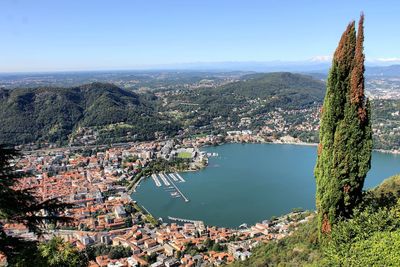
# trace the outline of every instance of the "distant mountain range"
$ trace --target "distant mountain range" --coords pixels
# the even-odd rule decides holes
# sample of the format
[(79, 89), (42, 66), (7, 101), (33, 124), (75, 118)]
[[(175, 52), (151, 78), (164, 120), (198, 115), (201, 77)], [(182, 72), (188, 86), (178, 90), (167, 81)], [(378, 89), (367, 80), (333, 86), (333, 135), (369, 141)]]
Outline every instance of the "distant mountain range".
[[(329, 61), (300, 61), (288, 62), (280, 61), (258, 62), (253, 61), (243, 62), (235, 62), (206, 62), (171, 64), (159, 65), (121, 70), (78, 71), (56, 72), (24, 73), (0, 73), (0, 82), (5, 81), (32, 78), (39, 79), (43, 81), (47, 80), (52, 81), (56, 79), (67, 80), (72, 77), (75, 79), (82, 81), (94, 80), (99, 81), (105, 81), (120, 76), (125, 79), (135, 75), (135, 78), (144, 79), (155, 75), (158, 73), (178, 73), (181, 75), (196, 73), (201, 76), (206, 73), (211, 75), (214, 73), (247, 72), (260, 72), (264, 73), (273, 72), (317, 73), (327, 74), (331, 64)], [(400, 77), (400, 64), (390, 65), (377, 65), (372, 62), (366, 63), (366, 76)]]
[[(244, 71), (267, 72), (285, 72), (308, 73), (320, 73), (327, 74), (331, 64), (331, 62), (323, 61), (325, 62), (313, 61), (287, 62), (272, 61), (270, 62), (227, 62), (205, 63), (196, 63), (180, 64), (160, 66), (166, 69), (204, 70), (225, 71)], [(381, 66), (375, 65), (370, 65), (366, 64), (366, 76), (371, 76), (400, 77), (400, 65)]]
[(393, 77), (399, 77), (400, 75), (400, 65), (392, 65), (390, 66), (367, 66), (366, 69), (366, 73), (364, 73), (368, 76), (374, 76)]
[(262, 62), (253, 61), (241, 62), (196, 62), (192, 63), (170, 64), (155, 66), (148, 69), (183, 70), (223, 71), (244, 71), (267, 72), (324, 72), (328, 70), (330, 63), (326, 62), (305, 61), (293, 62), (276, 61)]

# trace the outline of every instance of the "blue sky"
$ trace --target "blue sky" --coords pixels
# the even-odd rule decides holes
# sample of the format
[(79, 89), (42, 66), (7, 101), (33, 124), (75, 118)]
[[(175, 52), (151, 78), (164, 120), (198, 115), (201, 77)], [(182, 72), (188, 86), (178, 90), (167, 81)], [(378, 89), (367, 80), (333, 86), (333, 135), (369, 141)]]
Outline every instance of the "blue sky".
[(365, 12), (365, 52), (368, 59), (375, 62), (400, 62), (400, 1), (365, 1), (349, 0), (345, 1), (285, 0), (278, 1), (236, 0), (157, 0), (125, 0), (47, 0), (0, 0), (0, 72), (25, 71), (120, 69), (137, 68), (167, 64), (195, 62), (252, 61), (301, 61), (313, 58), (323, 58), (332, 54), (344, 29), (349, 21), (358, 18), (361, 10)]

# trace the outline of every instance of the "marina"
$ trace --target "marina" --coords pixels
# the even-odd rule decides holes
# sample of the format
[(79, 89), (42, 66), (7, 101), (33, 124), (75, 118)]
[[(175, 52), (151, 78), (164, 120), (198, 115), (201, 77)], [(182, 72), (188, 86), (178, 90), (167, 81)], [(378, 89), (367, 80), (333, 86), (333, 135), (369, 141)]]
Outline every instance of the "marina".
[[(167, 173), (160, 173), (156, 174), (152, 174), (151, 177), (157, 187), (162, 187), (162, 183), (164, 184), (164, 185), (163, 189), (173, 198), (182, 198), (185, 202), (189, 202), (189, 198), (184, 195), (182, 191), (178, 188), (175, 182), (181, 182), (179, 183), (185, 182), (184, 178), (179, 174), (178, 173), (172, 174), (174, 173), (165, 174)], [(162, 182), (161, 184), (160, 179)]]
[[(170, 182), (172, 185), (176, 190), (175, 194), (176, 193), (175, 197), (176, 196), (179, 194), (181, 198), (182, 197), (183, 198), (185, 202), (189, 202), (189, 200), (180, 190), (175, 184), (174, 182), (170, 180)], [(166, 179), (168, 179), (167, 177)], [(183, 178), (182, 179), (183, 181)], [(171, 194), (172, 196), (172, 193)]]

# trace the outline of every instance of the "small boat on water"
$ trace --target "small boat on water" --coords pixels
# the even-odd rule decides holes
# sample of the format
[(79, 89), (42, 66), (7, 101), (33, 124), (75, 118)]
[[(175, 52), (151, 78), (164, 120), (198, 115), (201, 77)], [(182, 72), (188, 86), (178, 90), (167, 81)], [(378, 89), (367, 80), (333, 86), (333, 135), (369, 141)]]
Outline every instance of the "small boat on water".
[(240, 225), (239, 224), (239, 229), (247, 229), (248, 227), (249, 226), (245, 223), (244, 223)]

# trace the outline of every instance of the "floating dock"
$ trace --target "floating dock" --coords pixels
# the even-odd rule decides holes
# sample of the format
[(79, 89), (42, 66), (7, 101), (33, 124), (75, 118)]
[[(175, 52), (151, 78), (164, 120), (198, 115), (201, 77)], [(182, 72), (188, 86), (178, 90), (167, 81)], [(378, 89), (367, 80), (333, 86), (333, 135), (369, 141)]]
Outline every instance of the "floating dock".
[(176, 177), (178, 177), (178, 178), (181, 182), (185, 182), (185, 181), (182, 176), (178, 173), (175, 173)]
[(151, 177), (155, 183), (157, 187), (160, 187), (161, 185), (160, 181), (158, 179), (156, 174), (152, 174)]
[(178, 182), (179, 181), (177, 177), (172, 173), (170, 173), (169, 176), (176, 182)]
[(165, 186), (170, 186), (170, 184), (167, 178), (163, 173), (160, 173), (158, 174)]

